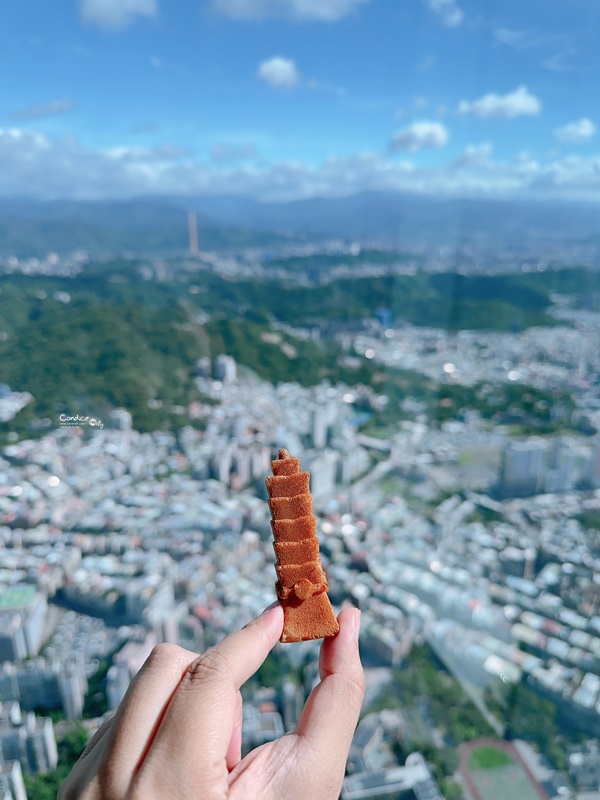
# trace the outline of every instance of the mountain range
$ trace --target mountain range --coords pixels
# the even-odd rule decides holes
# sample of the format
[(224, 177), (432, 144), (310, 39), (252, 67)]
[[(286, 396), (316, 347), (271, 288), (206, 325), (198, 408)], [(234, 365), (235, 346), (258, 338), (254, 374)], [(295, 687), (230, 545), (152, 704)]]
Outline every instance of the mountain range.
[(404, 193), (369, 192), (343, 198), (315, 198), (283, 203), (266, 203), (240, 196), (150, 197), (119, 201), (41, 201), (24, 198), (0, 200), (0, 255), (26, 256), (85, 249), (94, 254), (125, 252), (166, 254), (185, 251), (188, 246), (188, 210), (196, 210), (200, 249), (233, 249), (245, 247), (274, 247), (296, 241), (332, 237), (354, 240), (376, 240), (388, 246), (408, 249), (445, 245), (473, 245), (483, 248), (543, 249), (575, 245), (597, 251), (600, 245), (600, 207), (594, 204), (482, 199), (443, 199)]

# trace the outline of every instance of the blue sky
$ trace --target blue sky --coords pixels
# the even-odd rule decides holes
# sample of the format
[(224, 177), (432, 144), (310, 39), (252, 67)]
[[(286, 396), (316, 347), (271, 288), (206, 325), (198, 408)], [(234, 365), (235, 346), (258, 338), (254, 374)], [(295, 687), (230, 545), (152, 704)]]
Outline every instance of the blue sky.
[(600, 200), (600, 4), (595, 0), (506, 0), (501, 4), (474, 0), (59, 0), (3, 0), (0, 10), (0, 57), (3, 78), (0, 99), (0, 194), (44, 197), (122, 197), (151, 193), (241, 193), (268, 200), (351, 193), (371, 189), (394, 189), (454, 195), (531, 196)]

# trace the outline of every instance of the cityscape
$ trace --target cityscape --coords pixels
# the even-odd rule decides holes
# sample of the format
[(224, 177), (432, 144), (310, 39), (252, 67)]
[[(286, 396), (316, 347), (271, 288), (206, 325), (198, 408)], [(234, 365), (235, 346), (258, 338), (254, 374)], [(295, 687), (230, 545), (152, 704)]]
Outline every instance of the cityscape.
[[(600, 717), (600, 410), (598, 395), (600, 315), (565, 296), (552, 296), (553, 325), (515, 331), (453, 330), (412, 325), (379, 308), (374, 316), (333, 326), (340, 362), (421, 377), (440, 387), (434, 406), (408, 391), (403, 397), (361, 383), (266, 381), (228, 352), (198, 358), (193, 367), (195, 400), (176, 409), (178, 428), (138, 432), (130, 411), (66, 407), (28, 436), (16, 429), (9, 432), (1, 453), (0, 670), (2, 785), (7, 798), (39, 797), (42, 776), (60, 775), (59, 750), (65, 736), (87, 736), (120, 704), (130, 682), (157, 643), (174, 642), (200, 653), (259, 613), (274, 599), (275, 561), (264, 480), (279, 447), (284, 446), (309, 470), (322, 556), (334, 605), (354, 604), (363, 611), (360, 643), (368, 689), (347, 767), (341, 798), (485, 798), (489, 779), (521, 781), (525, 797), (594, 799), (598, 790)], [(292, 730), (316, 675), (316, 642), (278, 646), (260, 674), (245, 689), (243, 752)], [(192, 298), (208, 273), (244, 281), (258, 254), (194, 253), (185, 258), (134, 264), (143, 284), (181, 280)], [(273, 322), (263, 341), (278, 345), (292, 363), (302, 342), (322, 340), (323, 327)], [(0, 386), (0, 416), (7, 426), (36, 400), (23, 386)], [(81, 255), (50, 260), (49, 278), (75, 282), (94, 265)], [(499, 407), (493, 393), (522, 384), (543, 398), (526, 407)], [(496, 412), (493, 419), (478, 410), (480, 394), (465, 395), (458, 409), (443, 391), (481, 387)], [(43, 301), (69, 306), (72, 294), (61, 289)], [(329, 244), (326, 252), (344, 258), (361, 250)], [(559, 393), (569, 386), (570, 405)], [(313, 251), (294, 258), (315, 259)], [(15, 274), (15, 260), (4, 268)]]
[[(71, 800), (204, 794), (219, 769), (221, 798), (298, 800), (600, 800), (600, 93), (599, 4), (593, 0), (261, 0), (70, 0), (0, 2), (0, 63), (5, 80), (0, 105), (0, 800)], [(197, 715), (183, 693), (233, 640), (210, 652), (292, 589), (283, 637), (235, 695), (231, 714), (202, 719), (221, 697), (201, 675)], [(318, 631), (338, 636), (301, 642), (290, 619), (327, 606), (324, 590), (337, 618)], [(163, 703), (147, 681), (163, 657), (179, 666)], [(233, 726), (226, 753), (211, 754), (215, 722)], [(304, 508), (299, 528), (276, 515)], [(198, 670), (181, 666), (209, 651)], [(277, 608), (250, 629), (275, 623)], [(132, 738), (146, 736), (136, 761)]]

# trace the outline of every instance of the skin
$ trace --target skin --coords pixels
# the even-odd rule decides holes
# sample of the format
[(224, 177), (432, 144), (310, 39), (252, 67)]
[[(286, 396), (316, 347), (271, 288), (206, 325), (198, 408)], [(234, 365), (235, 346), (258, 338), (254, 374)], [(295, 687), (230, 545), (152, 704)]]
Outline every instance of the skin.
[(57, 800), (274, 800), (338, 800), (347, 758), (364, 695), (364, 675), (358, 652), (359, 610), (348, 607), (339, 614), (340, 634), (322, 642), (319, 663), (321, 681), (310, 694), (295, 730), (275, 741), (260, 746), (241, 759), (242, 685), (256, 672), (278, 640), (283, 629), (283, 612), (278, 603), (201, 656), (174, 645), (158, 645), (133, 681), (116, 714), (97, 731), (61, 789)]

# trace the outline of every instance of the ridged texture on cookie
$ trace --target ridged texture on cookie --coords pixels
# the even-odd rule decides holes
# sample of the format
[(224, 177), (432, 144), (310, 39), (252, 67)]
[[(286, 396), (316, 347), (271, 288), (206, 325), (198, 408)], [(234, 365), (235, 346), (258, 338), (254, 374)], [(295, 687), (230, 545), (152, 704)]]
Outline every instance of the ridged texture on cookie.
[(280, 642), (302, 641), (336, 635), (340, 629), (327, 595), (328, 583), (320, 561), (318, 539), (316, 535), (316, 519), (312, 512), (312, 498), (310, 494), (310, 473), (301, 471), (300, 460), (290, 457), (286, 450), (280, 450), (278, 458), (272, 462), (273, 477), (267, 477), (266, 482), (272, 518), (271, 523), (274, 536), (274, 547), (277, 559), (276, 569), (278, 580), (276, 584), (277, 593), (284, 610), (284, 627)]

